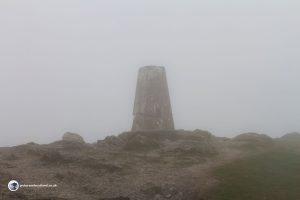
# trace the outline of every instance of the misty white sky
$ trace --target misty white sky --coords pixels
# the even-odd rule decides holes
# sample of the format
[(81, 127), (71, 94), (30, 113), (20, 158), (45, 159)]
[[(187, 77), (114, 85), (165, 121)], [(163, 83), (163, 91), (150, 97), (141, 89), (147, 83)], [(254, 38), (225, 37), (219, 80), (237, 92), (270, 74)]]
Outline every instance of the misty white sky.
[(192, 130), (197, 128), (211, 131), (214, 135), (231, 137), (244, 132), (258, 132), (277, 137), (291, 131), (300, 131), (300, 2), (295, 0), (206, 0), (148, 0), (43, 0), (0, 0), (0, 146), (14, 145), (29, 142), (46, 143), (60, 139), (64, 132), (68, 131), (80, 133), (89, 143), (113, 134), (118, 134), (131, 128), (134, 96), (138, 68), (145, 65), (160, 65), (166, 67), (176, 128)]

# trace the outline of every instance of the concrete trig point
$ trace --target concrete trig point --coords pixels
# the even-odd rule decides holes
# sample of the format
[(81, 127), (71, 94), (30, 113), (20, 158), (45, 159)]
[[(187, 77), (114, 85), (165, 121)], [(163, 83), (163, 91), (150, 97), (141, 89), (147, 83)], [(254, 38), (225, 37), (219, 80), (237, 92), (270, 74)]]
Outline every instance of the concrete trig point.
[(133, 113), (134, 117), (132, 131), (162, 130), (174, 130), (174, 125), (170, 100), (165, 69), (164, 67), (152, 66), (146, 66), (139, 69), (137, 83), (135, 100)]

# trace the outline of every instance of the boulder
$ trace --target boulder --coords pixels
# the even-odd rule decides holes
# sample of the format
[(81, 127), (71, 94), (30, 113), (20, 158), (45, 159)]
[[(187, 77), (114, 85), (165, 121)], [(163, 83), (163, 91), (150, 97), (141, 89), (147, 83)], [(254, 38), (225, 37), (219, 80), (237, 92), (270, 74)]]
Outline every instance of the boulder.
[(81, 143), (85, 143), (84, 139), (79, 134), (75, 133), (68, 132), (64, 134), (62, 140), (65, 141), (76, 142)]
[(233, 140), (237, 141), (250, 142), (264, 142), (268, 143), (272, 142), (272, 138), (264, 134), (252, 133), (243, 133), (245, 134), (241, 134), (235, 137)]
[(106, 144), (116, 146), (120, 146), (124, 143), (123, 142), (119, 137), (115, 136), (107, 136), (104, 141)]
[(300, 133), (294, 132), (293, 133), (289, 133), (285, 135), (278, 139), (277, 140), (280, 144), (288, 148), (296, 149), (300, 149)]
[(294, 133), (289, 133), (281, 137), (281, 139), (288, 140), (300, 140), (300, 133), (296, 132), (292, 132)]
[(254, 148), (269, 147), (273, 145), (273, 139), (270, 137), (264, 134), (252, 133), (246, 133), (239, 135), (234, 138), (233, 137), (233, 141), (238, 142), (242, 144), (242, 146), (250, 148)]

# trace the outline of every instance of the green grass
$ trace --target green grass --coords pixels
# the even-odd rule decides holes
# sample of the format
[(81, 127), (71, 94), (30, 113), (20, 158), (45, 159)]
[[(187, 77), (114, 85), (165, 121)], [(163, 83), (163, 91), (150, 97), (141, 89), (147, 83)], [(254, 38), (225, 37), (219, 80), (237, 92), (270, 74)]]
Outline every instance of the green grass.
[(300, 200), (300, 154), (292, 151), (273, 150), (275, 151), (260, 154), (237, 160), (231, 163), (218, 168), (215, 172), (216, 177), (220, 182), (215, 188), (211, 190), (205, 199), (212, 200)]

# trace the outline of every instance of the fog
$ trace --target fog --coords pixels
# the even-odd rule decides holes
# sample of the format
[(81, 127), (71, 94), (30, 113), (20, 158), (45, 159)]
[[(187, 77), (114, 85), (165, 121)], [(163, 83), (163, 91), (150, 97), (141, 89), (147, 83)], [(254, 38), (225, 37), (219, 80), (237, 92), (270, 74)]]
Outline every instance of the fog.
[(232, 137), (243, 132), (259, 132), (278, 137), (288, 132), (300, 131), (300, 76), (300, 1), (284, 0), (260, 0), (230, 1), (212, 0), (208, 1), (190, 0), (183, 1), (169, 0), (118, 0), (97, 1), (93, 0), (63, 0), (33, 1), (1, 0), (0, 5), (0, 138), (0, 146), (10, 146), (29, 142), (48, 143), (60, 139), (65, 131), (80, 133), (88, 142), (95, 142), (109, 135), (115, 135), (131, 129), (134, 98), (138, 68), (147, 65), (157, 65), (166, 67), (175, 124), (176, 128), (189, 130), (200, 129), (207, 130), (218, 136)]

